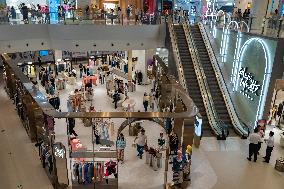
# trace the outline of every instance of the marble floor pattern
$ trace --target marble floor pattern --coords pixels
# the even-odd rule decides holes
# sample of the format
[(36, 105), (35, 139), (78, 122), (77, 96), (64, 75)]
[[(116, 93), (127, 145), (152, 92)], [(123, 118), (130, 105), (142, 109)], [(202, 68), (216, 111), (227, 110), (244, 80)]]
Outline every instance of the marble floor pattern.
[[(276, 189), (282, 189), (284, 185), (284, 174), (279, 173), (274, 169), (275, 159), (284, 155), (284, 148), (279, 146), (279, 136), (280, 130), (271, 126), (266, 133), (273, 129), (276, 132), (275, 137), (275, 148), (272, 154), (272, 158), (269, 164), (263, 163), (261, 158), (265, 152), (264, 144), (261, 150), (261, 153), (257, 162), (248, 162), (246, 159), (248, 152), (248, 142), (237, 137), (229, 138), (225, 141), (218, 141), (214, 138), (202, 138), (200, 148), (193, 148), (193, 154), (191, 176), (192, 182), (188, 188), (193, 189), (237, 189), (241, 188), (248, 189), (252, 189), (256, 188), (261, 189), (271, 188)], [(33, 189), (50, 189), (52, 187), (43, 169), (41, 168), (36, 149), (33, 144), (29, 141), (27, 134), (21, 124), (11, 100), (9, 100), (1, 84), (0, 97), (0, 154), (0, 177), (1, 189), (13, 189), (20, 185), (18, 188)], [(126, 136), (127, 144), (125, 155), (125, 163), (119, 166), (119, 188), (124, 189), (162, 189), (164, 164), (159, 171), (154, 171), (145, 164), (145, 159), (141, 160), (136, 157), (136, 151), (131, 145), (134, 138), (128, 136), (128, 129), (123, 131)], [(106, 96), (105, 87), (98, 85), (95, 89), (94, 101), (93, 103), (96, 108), (106, 111), (114, 111), (110, 98)], [(144, 121), (143, 126), (146, 130), (150, 146), (154, 146), (157, 140), (158, 134), (163, 131), (162, 128), (148, 121)], [(67, 144), (66, 129), (66, 124), (64, 119), (56, 120), (56, 140), (61, 141)], [(79, 123), (75, 128), (83, 144), (90, 148), (90, 128), (85, 127)], [(137, 99), (137, 110), (142, 107), (142, 96), (145, 91), (150, 90), (149, 86), (138, 86), (136, 93), (131, 94), (133, 98)], [(116, 129), (123, 120), (113, 119)], [(67, 93), (61, 92), (62, 99)], [(68, 86), (72, 88), (75, 86)]]

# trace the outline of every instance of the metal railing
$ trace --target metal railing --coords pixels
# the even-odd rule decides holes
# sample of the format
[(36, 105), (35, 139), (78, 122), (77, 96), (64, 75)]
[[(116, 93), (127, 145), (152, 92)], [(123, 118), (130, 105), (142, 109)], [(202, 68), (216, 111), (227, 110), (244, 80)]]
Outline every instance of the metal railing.
[[(46, 13), (37, 14), (41, 16), (28, 17), (28, 19), (24, 20), (20, 17), (21, 18), (13, 19), (8, 16), (0, 17), (0, 24), (12, 25), (31, 24), (47, 24), (70, 25), (82, 25), (86, 24), (107, 25), (155, 25), (160, 24), (165, 22), (165, 16), (161, 15), (159, 11), (152, 14), (144, 14), (137, 16), (133, 15), (129, 17), (125, 14), (116, 15), (111, 13), (106, 13), (100, 14), (102, 13), (86, 14), (77, 14), (73, 13), (71, 17), (63, 16), (58, 16), (58, 13), (54, 12), (55, 13), (50, 13)], [(56, 19), (52, 19), (53, 16)]]
[[(260, 18), (256, 17), (250, 16), (252, 17), (242, 18), (231, 18), (233, 19), (229, 21), (232, 21), (236, 22), (241, 26), (236, 30), (243, 32), (251, 33), (259, 35), (267, 36), (269, 37), (282, 38), (284, 37), (284, 33), (283, 18), (276, 19), (268, 18), (258, 19)], [(224, 22), (226, 23), (220, 22), (218, 22), (214, 20), (207, 22), (203, 21), (203, 24), (210, 26), (211, 30), (213, 27), (218, 28), (222, 28), (227, 27), (230, 22)], [(234, 31), (234, 28), (230, 28), (228, 29), (233, 29)]]
[(248, 137), (248, 128), (246, 128), (246, 126), (241, 123), (235, 109), (230, 96), (229, 91), (225, 83), (225, 81), (220, 68), (214, 52), (210, 42), (209, 39), (208, 35), (202, 23), (198, 23), (199, 28), (201, 32), (207, 51), (215, 73), (217, 78), (218, 84), (221, 90), (222, 94), (224, 100), (229, 114), (235, 130), (241, 135), (244, 137)]
[(203, 68), (203, 67), (199, 58), (196, 46), (194, 42), (193, 37), (190, 32), (190, 29), (188, 24), (186, 21), (183, 23), (183, 27), (187, 41), (187, 42), (189, 49), (197, 78), (202, 96), (203, 101), (205, 106), (204, 106), (206, 111), (209, 122), (213, 130), (217, 136), (221, 136), (222, 135), (223, 125), (225, 125), (221, 123), (215, 108), (211, 93), (210, 92), (209, 88)]

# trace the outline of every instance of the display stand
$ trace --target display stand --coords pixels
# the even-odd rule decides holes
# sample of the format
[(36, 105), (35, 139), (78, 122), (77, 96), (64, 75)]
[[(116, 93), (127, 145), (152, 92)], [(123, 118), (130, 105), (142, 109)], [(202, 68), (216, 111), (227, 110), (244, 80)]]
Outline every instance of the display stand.
[(151, 167), (152, 167), (154, 171), (156, 171), (160, 168), (162, 167), (162, 153), (159, 152), (159, 151), (152, 148), (150, 148), (146, 153), (146, 164), (147, 164)]
[(56, 82), (56, 86), (57, 90), (62, 90), (66, 88), (66, 83), (65, 79), (61, 78), (58, 78)]
[(129, 81), (128, 82), (128, 91), (131, 92), (135, 92), (136, 90), (136, 86), (133, 82)]
[(275, 169), (280, 172), (284, 172), (284, 157), (281, 157), (276, 160)]
[[(117, 155), (116, 151), (111, 151), (107, 148), (103, 148), (102, 147), (103, 151), (73, 151), (70, 155), (71, 159), (72, 171), (72, 188), (79, 189), (83, 188), (102, 189), (118, 189), (118, 172)], [(88, 164), (87, 175), (84, 175), (84, 179), (81, 179), (83, 175), (80, 176), (80, 171), (75, 171), (77, 170), (76, 166), (79, 167), (84, 164)], [(76, 179), (74, 175), (78, 177)], [(77, 181), (79, 177), (79, 182)], [(88, 168), (91, 166), (91, 169)]]

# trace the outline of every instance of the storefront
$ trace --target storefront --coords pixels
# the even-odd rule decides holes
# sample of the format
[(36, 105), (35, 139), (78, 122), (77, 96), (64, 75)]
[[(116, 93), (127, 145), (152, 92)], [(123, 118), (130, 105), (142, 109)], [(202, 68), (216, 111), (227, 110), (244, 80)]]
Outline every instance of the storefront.
[(235, 8), (234, 12), (235, 10), (235, 12), (237, 11), (242, 13), (247, 9), (251, 9), (252, 7), (252, 0), (245, 0), (241, 1), (236, 1)]
[(174, 7), (173, 3), (175, 2), (172, 0), (157, 0), (157, 10), (161, 10), (163, 13), (164, 14), (171, 14)]
[(268, 117), (275, 80), (282, 77), (283, 71), (280, 74), (277, 68), (282, 65), (276, 60), (279, 59), (278, 52), (280, 48), (278, 40), (271, 38), (264, 38), (230, 30), (226, 31), (219, 29), (217, 29), (214, 36), (213, 43), (215, 54), (218, 55), (218, 60), (226, 83), (229, 90), (232, 91), (231, 96), (232, 101), (239, 116), (240, 120), (250, 126), (256, 126), (257, 120), (268, 119)]
[(136, 9), (141, 9), (143, 8), (141, 0), (99, 0), (98, 7), (100, 9), (108, 10), (112, 9), (116, 10), (119, 6), (121, 9), (124, 14), (127, 8), (127, 7), (131, 7), (133, 10), (134, 11)]
[(178, 10), (182, 9), (184, 11), (184, 15), (187, 15), (190, 22), (195, 22), (196, 19), (201, 16), (201, 0), (178, 0), (176, 1), (175, 2), (175, 9)]
[[(6, 1), (8, 7), (9, 6), (14, 6), (14, 8), (18, 7), (21, 3), (25, 3), (28, 6), (34, 5), (35, 7), (37, 4), (42, 5), (47, 5), (47, 1), (45, 0), (22, 0), (20, 1), (16, 0), (3, 0)], [(1, 2), (2, 0), (0, 1)]]
[[(63, 144), (55, 141), (54, 130), (54, 125), (55, 123), (54, 118), (45, 114), (42, 109), (35, 100), (35, 98), (39, 98), (46, 99), (41, 93), (37, 93), (32, 96), (29, 90), (35, 90), (25, 85), (30, 82), (29, 79), (23, 77), (20, 79), (18, 78), (19, 74), (15, 74), (14, 70), (5, 63), (4, 78), (4, 82), (6, 91), (11, 99), (13, 99), (19, 117), (22, 122), (25, 129), (30, 139), (35, 145), (37, 149), (39, 157), (34, 159), (40, 159), (42, 168), (44, 169), (51, 183), (54, 188), (63, 187), (68, 185), (68, 180), (66, 158), (66, 150)], [(46, 104), (45, 107), (53, 109), (52, 108), (51, 104)], [(26, 80), (25, 84), (22, 84), (23, 80)], [(22, 70), (18, 70), (19, 72)]]

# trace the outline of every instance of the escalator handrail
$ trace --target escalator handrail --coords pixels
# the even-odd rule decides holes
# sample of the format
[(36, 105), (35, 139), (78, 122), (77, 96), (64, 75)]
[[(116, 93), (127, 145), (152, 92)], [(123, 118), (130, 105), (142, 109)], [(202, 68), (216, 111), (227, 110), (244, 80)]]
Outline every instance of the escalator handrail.
[(214, 108), (212, 96), (210, 93), (209, 87), (207, 82), (206, 81), (206, 76), (204, 72), (203, 68), (200, 62), (200, 61), (192, 35), (191, 35), (188, 23), (185, 21), (183, 24), (183, 26), (189, 49), (189, 52), (191, 52), (192, 61), (194, 66), (195, 74), (196, 72), (197, 79), (200, 85), (200, 89), (203, 99), (208, 117), (209, 122), (216, 135), (217, 135), (221, 136), (223, 127), (223, 124), (220, 124), (219, 118), (215, 108)]
[(214, 52), (212, 48), (211, 44), (209, 40), (209, 37), (202, 23), (198, 23), (198, 26), (200, 30), (202, 36), (207, 50), (214, 70), (217, 78), (221, 78), (219, 79), (217, 79), (219, 86), (221, 89), (222, 94), (226, 105), (227, 107), (228, 112), (230, 116), (234, 127), (238, 133), (245, 137), (248, 136), (248, 129), (244, 129), (244, 125), (240, 122), (237, 114), (232, 102), (232, 100), (230, 96), (229, 91), (224, 81), (225, 81), (218, 63)]
[[(178, 72), (179, 80), (183, 85), (183, 86), (188, 93), (188, 91), (187, 84), (185, 80), (183, 67), (182, 63), (180, 59), (180, 56), (178, 48), (176, 34), (175, 36), (174, 23), (173, 24), (172, 19), (169, 19), (168, 22), (169, 31), (171, 39), (172, 46), (175, 60)], [(219, 135), (218, 130), (214, 129), (216, 130), (213, 129), (215, 127), (212, 127), (212, 128), (216, 134)], [(211, 126), (216, 125), (216, 121), (215, 123), (210, 123)], [(207, 116), (211, 114), (208, 114), (208, 110), (206, 109)], [(201, 97), (204, 98), (204, 96)], [(212, 117), (211, 115), (210, 117)]]
[(169, 19), (168, 21), (168, 25), (170, 32), (169, 30), (171, 41), (172, 47), (173, 49), (174, 57), (176, 64), (176, 65), (178, 72), (179, 81), (183, 87), (186, 91), (187, 92), (188, 92), (187, 85), (184, 77), (184, 73), (182, 65), (180, 58), (180, 55), (178, 50), (177, 39), (175, 35), (174, 28), (173, 29), (174, 22), (173, 24), (172, 19)]

